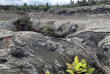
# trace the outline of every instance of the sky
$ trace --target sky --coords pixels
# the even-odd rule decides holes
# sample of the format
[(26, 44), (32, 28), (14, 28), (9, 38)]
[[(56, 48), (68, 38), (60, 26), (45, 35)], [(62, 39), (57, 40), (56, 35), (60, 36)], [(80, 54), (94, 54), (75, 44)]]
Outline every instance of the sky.
[[(33, 4), (37, 5), (40, 4), (44, 4), (49, 3), (50, 5), (54, 5), (58, 3), (59, 5), (66, 4), (70, 3), (70, 0), (0, 0), (0, 4), (5, 5), (9, 4), (8, 5), (14, 4), (14, 5), (18, 4), (16, 5), (21, 5), (25, 3), (30, 4), (28, 5)], [(72, 0), (76, 2), (78, 0)]]

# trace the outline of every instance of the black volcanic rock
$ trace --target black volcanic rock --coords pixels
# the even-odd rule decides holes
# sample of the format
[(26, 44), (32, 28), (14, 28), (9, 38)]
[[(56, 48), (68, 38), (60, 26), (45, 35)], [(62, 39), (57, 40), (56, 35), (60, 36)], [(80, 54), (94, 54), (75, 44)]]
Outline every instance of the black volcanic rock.
[(13, 57), (20, 58), (26, 57), (25, 51), (21, 50), (23, 49), (17, 48), (12, 48), (10, 52), (10, 53)]

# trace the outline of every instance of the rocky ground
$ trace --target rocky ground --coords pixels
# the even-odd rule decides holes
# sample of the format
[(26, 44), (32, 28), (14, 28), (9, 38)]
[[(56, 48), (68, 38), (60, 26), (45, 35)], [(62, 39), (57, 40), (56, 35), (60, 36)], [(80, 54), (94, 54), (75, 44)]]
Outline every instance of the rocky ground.
[[(85, 58), (87, 62), (90, 66), (95, 68), (95, 70), (94, 74), (110, 74), (110, 17), (109, 13), (105, 14), (89, 14), (83, 15), (77, 14), (73, 15), (57, 14), (51, 14), (47, 12), (43, 13), (34, 11), (30, 13), (29, 14), (33, 23), (32, 29), (33, 27), (34, 31), (17, 31), (17, 29), (14, 23), (17, 19), (13, 19), (6, 21), (1, 21), (0, 24), (0, 74), (44, 74), (48, 70), (53, 74), (69, 74), (67, 73), (66, 72), (66, 63), (72, 63), (72, 60), (73, 62), (75, 56), (78, 56), (80, 60)], [(45, 27), (49, 26), (52, 30), (52, 35), (50, 36), (41, 32)], [(4, 17), (8, 19), (8, 16)]]
[(18, 17), (18, 15), (14, 13), (8, 11), (0, 10), (0, 20), (13, 20)]

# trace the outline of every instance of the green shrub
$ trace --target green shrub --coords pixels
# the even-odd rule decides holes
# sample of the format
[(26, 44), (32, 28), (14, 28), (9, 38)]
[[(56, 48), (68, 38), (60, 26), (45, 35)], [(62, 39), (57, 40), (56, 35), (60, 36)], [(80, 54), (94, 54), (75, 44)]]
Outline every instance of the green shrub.
[(75, 13), (74, 15), (79, 16), (79, 13)]
[(26, 28), (23, 30), (27, 30), (25, 31), (30, 30), (31, 30), (32, 24), (32, 23), (29, 16), (27, 15), (29, 14), (24, 14), (26, 15), (23, 15), (19, 18), (20, 24), (18, 25), (23, 26)]
[(48, 11), (49, 9), (49, 7), (44, 7), (44, 12)]
[(21, 10), (15, 10), (16, 13), (21, 15), (25, 15), (26, 14), (25, 11)]
[(49, 27), (45, 27), (42, 31), (44, 33), (48, 34), (49, 36), (52, 35), (53, 30)]
[(66, 63), (67, 67), (67, 70), (66, 71), (70, 74), (93, 74), (93, 73), (95, 69), (96, 68), (91, 68), (88, 66), (87, 65), (85, 59), (81, 60), (81, 62), (79, 62), (77, 55), (74, 59), (74, 62), (72, 64)]
[(23, 16), (19, 18), (20, 22), (20, 26), (21, 25), (31, 26), (32, 24), (31, 20), (30, 22), (30, 17), (26, 14), (27, 15), (23, 15)]
[(50, 72), (48, 71), (46, 71), (45, 74), (50, 74)]
[(97, 0), (96, 5), (100, 5), (102, 4), (98, 1)]
[(6, 21), (4, 20), (0, 20), (0, 22)]

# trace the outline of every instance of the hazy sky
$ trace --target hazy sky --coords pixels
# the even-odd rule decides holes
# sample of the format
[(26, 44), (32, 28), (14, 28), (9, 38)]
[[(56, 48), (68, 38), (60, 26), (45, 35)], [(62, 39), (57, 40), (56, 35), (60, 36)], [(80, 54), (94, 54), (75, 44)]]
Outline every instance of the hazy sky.
[[(48, 3), (53, 5), (58, 3), (59, 4), (66, 4), (70, 3), (70, 0), (0, 0), (0, 4), (6, 5), (7, 4), (16, 4), (21, 5), (25, 3), (30, 4), (43, 4)], [(78, 0), (72, 0), (76, 2)]]

